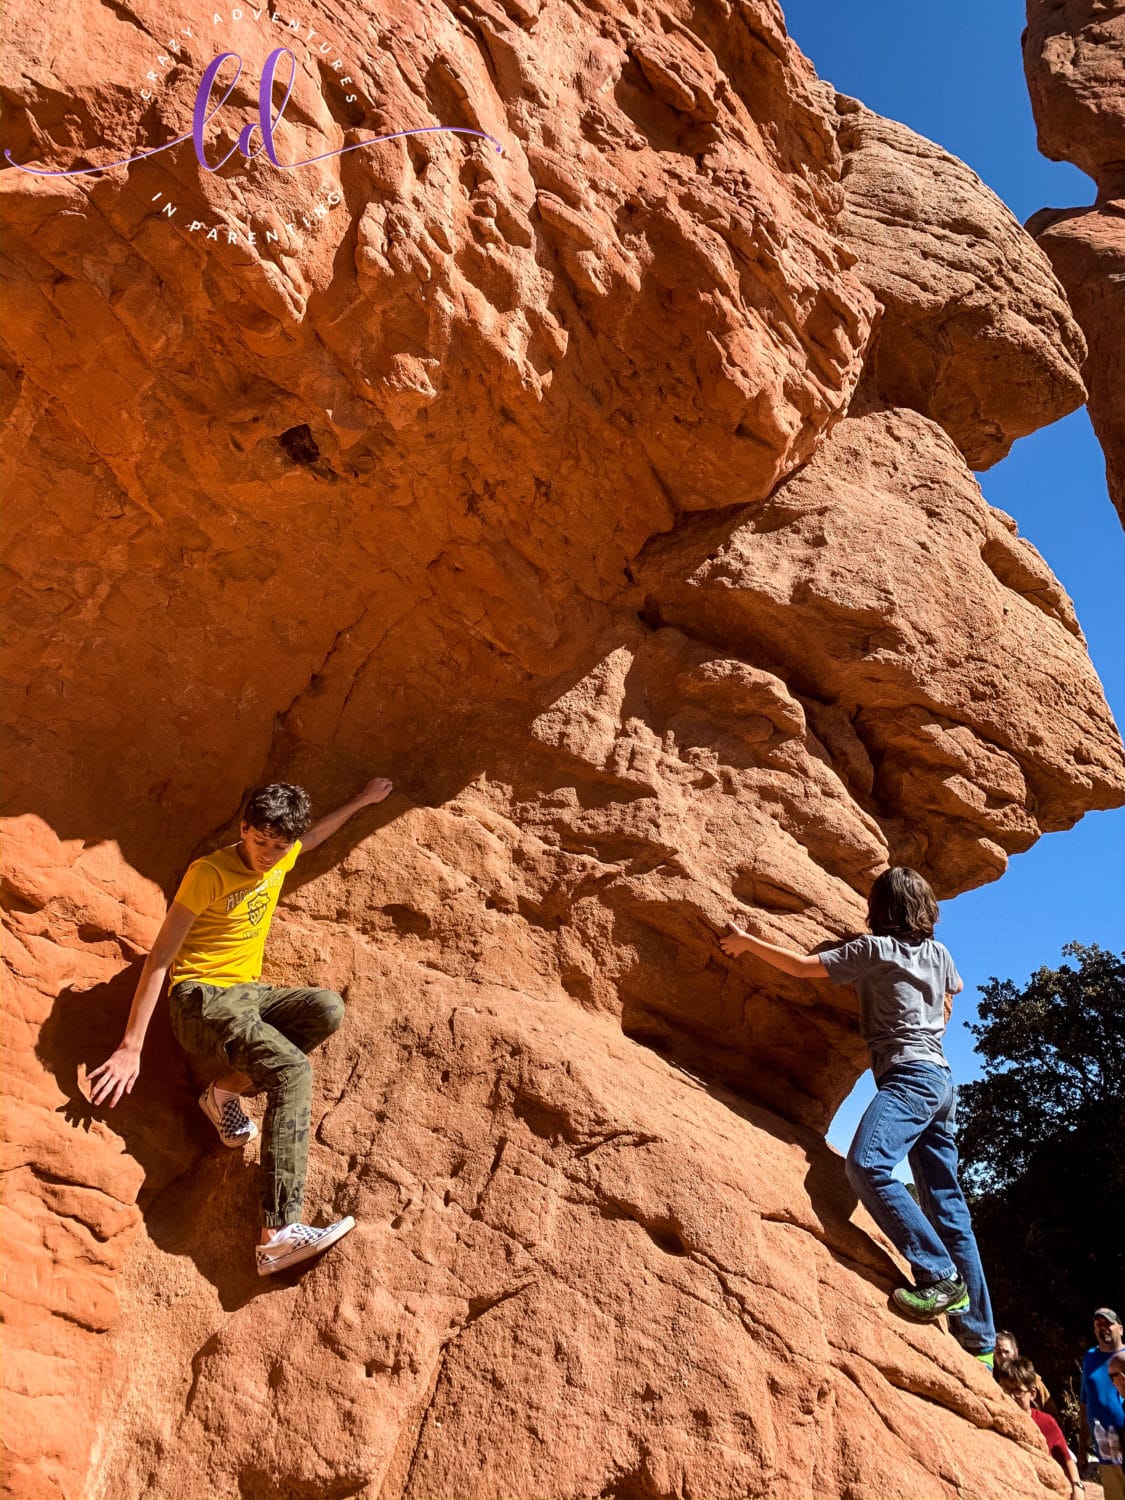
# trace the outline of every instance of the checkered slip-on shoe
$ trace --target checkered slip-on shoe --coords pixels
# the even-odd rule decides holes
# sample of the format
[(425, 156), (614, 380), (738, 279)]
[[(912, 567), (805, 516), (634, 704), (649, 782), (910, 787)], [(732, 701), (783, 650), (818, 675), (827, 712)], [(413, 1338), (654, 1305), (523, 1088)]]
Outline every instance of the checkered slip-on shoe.
[(299, 1223), (286, 1226), (278, 1231), (268, 1244), (257, 1246), (256, 1255), (258, 1275), (266, 1276), (285, 1270), (321, 1254), (356, 1226), (353, 1216), (348, 1216), (321, 1229)]
[(226, 1099), (221, 1106), (215, 1097), (213, 1084), (200, 1097), (198, 1103), (202, 1111), (215, 1127), (222, 1143), (231, 1148), (239, 1148), (251, 1142), (258, 1134), (257, 1126), (245, 1113), (237, 1096)]

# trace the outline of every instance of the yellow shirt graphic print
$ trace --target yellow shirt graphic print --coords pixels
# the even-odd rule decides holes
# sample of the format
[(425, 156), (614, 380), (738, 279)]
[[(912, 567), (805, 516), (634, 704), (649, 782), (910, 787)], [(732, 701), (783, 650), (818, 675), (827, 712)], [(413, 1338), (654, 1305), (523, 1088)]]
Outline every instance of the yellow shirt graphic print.
[(171, 972), (171, 984), (194, 980), (224, 988), (257, 980), (261, 973), (265, 941), (285, 877), (299, 855), (301, 845), (298, 840), (273, 868), (260, 874), (248, 868), (237, 852), (237, 845), (220, 849), (191, 863), (173, 899), (196, 914), (196, 919), (174, 961)]

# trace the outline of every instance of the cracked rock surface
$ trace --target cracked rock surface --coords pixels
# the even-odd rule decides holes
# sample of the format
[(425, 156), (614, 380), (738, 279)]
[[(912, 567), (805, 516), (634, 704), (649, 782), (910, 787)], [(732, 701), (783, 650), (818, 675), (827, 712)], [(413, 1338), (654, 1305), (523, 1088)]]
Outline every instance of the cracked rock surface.
[[(860, 928), (870, 879), (888, 862), (913, 862), (945, 897), (1001, 875), (1009, 855), (1125, 796), (1125, 758), (1067, 595), (1010, 519), (986, 505), (969, 470), (1080, 401), (1083, 342), (1046, 258), (967, 168), (818, 82), (771, 2), (374, 4), (317, 7), (316, 25), (353, 69), (363, 103), (348, 114), (327, 60), (294, 42), (298, 78), (277, 140), (290, 161), (406, 125), (463, 124), (504, 143), (432, 134), (351, 153), (284, 176), (263, 159), (205, 174), (186, 148), (90, 178), (2, 174), (8, 315), (0, 332), (16, 740), (6, 787), (8, 1386), (8, 1494), (108, 1500), (474, 1500), (910, 1494), (920, 1500), (1032, 1500), (1058, 1484), (1034, 1429), (943, 1329), (904, 1325), (886, 1307), (899, 1269), (853, 1200), (823, 1131), (865, 1064), (854, 995), (723, 958), (715, 937), (748, 904), (776, 940), (811, 948)], [(397, 790), (297, 865), (271, 935), (265, 979), (339, 988), (348, 1020), (317, 1055), (309, 1205), (359, 1224), (321, 1266), (266, 1285), (254, 1273), (255, 1165), (218, 1147), (194, 1102), (202, 1082), (157, 1013), (136, 1092), (115, 1111), (90, 1111), (80, 1077), (117, 1043), (142, 960), (187, 859), (230, 840), (243, 790), (267, 778), (303, 781), (323, 811), (378, 772)], [(7, 141), (16, 162), (109, 162), (183, 131), (215, 34), (184, 37), (151, 102), (136, 90), (170, 26), (164, 6), (75, 4), (62, 15), (19, 0), (2, 65)], [(251, 68), (228, 107), (245, 121), (274, 26), (222, 12)], [(310, 224), (295, 245), (210, 242), (188, 224)]]

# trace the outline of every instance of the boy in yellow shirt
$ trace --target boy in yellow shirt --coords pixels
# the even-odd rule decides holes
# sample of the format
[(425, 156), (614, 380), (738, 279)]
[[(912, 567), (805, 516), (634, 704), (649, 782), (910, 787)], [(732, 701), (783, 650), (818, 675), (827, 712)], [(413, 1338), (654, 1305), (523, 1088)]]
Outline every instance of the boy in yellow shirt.
[(383, 801), (393, 788), (388, 780), (376, 777), (354, 799), (312, 824), (308, 794), (300, 786), (273, 783), (252, 791), (243, 812), (240, 841), (191, 862), (142, 970), (122, 1043), (109, 1059), (90, 1073), (92, 1103), (114, 1106), (136, 1084), (145, 1034), (170, 969), (169, 1011), (173, 1032), (185, 1050), (221, 1063), (222, 1068), (198, 1102), (226, 1146), (241, 1147), (256, 1137), (257, 1128), (241, 1107), (240, 1095), (259, 1088), (266, 1092), (261, 1162), (263, 1228), (256, 1254), (259, 1274), (270, 1275), (321, 1253), (355, 1226), (350, 1216), (320, 1229), (302, 1223), (311, 1103), (311, 1069), (307, 1054), (340, 1026), (344, 1009), (342, 997), (327, 989), (270, 987), (259, 982), (266, 936), (287, 874), (300, 854), (320, 845), (359, 809)]

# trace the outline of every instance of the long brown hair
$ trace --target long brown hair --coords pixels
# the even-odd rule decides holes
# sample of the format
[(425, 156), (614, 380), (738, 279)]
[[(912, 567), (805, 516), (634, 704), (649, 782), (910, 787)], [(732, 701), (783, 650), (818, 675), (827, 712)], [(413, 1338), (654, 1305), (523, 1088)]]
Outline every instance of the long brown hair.
[(868, 924), (872, 933), (910, 940), (932, 937), (938, 914), (938, 903), (928, 882), (911, 867), (891, 867), (882, 873), (873, 884), (868, 899)]

